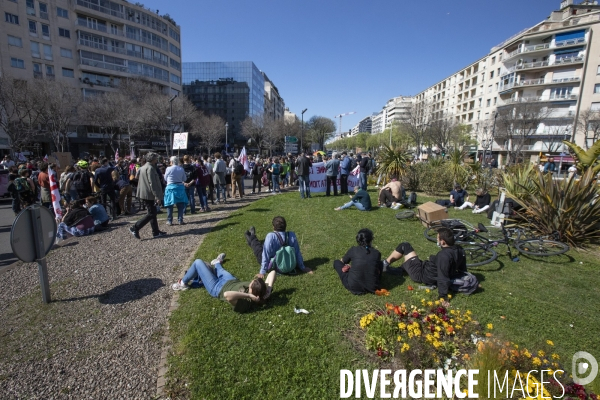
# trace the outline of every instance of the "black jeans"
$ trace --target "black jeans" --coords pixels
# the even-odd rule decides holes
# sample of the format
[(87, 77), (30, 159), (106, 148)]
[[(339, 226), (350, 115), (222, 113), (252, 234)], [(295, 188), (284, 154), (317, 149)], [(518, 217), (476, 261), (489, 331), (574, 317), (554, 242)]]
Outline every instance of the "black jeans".
[(259, 265), (262, 265), (262, 261), (263, 243), (258, 239), (256, 235), (252, 235), (250, 236), (246, 236), (247, 241), (248, 245), (252, 248), (253, 253)]
[(107, 199), (107, 195), (110, 200), (110, 203), (112, 212), (112, 216), (113, 220), (115, 220), (117, 215), (116, 198), (116, 196), (114, 188), (107, 188), (101, 190), (101, 197), (103, 205), (106, 204)]
[(261, 183), (262, 176), (254, 175), (253, 176), (253, 182), (252, 191), (255, 192), (255, 189), (258, 184), (258, 191), (260, 194), (261, 190), (261, 186), (262, 182)]
[(329, 196), (330, 194), (330, 188), (332, 184), (333, 186), (334, 192), (334, 196), (336, 196), (338, 195), (337, 190), (337, 176), (326, 176), (326, 181), (327, 187), (326, 192), (326, 196)]
[(145, 200), (144, 198), (143, 202), (145, 205), (147, 210), (147, 214), (141, 219), (136, 222), (134, 226), (137, 231), (144, 227), (148, 222), (150, 222), (152, 230), (153, 235), (159, 234), (159, 230), (157, 218), (157, 209), (155, 204), (155, 200)]
[(390, 207), (393, 202), (400, 202), (401, 200), (394, 197), (392, 194), (391, 190), (387, 189), (381, 191), (379, 195), (379, 199), (378, 199), (381, 204), (385, 204), (386, 206)]
[(348, 194), (348, 175), (346, 175), (342, 174), (340, 180), (340, 192), (343, 196), (343, 194)]

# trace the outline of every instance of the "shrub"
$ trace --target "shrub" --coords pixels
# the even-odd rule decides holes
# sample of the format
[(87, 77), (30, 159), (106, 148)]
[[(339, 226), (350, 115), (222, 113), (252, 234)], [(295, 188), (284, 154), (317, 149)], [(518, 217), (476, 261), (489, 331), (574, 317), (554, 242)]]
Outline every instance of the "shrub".
[(553, 179), (551, 174), (544, 175), (539, 171), (534, 171), (531, 180), (523, 185), (514, 186), (515, 194), (507, 189), (508, 193), (524, 208), (516, 213), (527, 220), (529, 227), (542, 235), (550, 235), (556, 232), (560, 233), (561, 240), (572, 246), (581, 246), (600, 238), (600, 227), (598, 223), (600, 216), (600, 201), (598, 201), (598, 192), (593, 169), (588, 169), (580, 179), (570, 178), (562, 180)]
[(382, 174), (387, 177), (392, 175), (403, 176), (412, 158), (412, 156), (403, 149), (391, 147), (384, 144), (384, 148), (380, 153), (378, 159), (379, 164), (376, 173), (377, 175)]
[(419, 181), (421, 190), (429, 194), (436, 195), (447, 195), (453, 189), (453, 178), (452, 173), (445, 163), (438, 167), (434, 167), (424, 164), (426, 166), (421, 170), (421, 174)]

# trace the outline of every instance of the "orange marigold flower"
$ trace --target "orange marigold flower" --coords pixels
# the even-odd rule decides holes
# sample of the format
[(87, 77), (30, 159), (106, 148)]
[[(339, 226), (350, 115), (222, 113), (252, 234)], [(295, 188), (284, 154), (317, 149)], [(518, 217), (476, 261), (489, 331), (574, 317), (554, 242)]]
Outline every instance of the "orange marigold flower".
[(407, 289), (410, 291), (414, 290), (413, 286), (409, 285), (408, 285)]

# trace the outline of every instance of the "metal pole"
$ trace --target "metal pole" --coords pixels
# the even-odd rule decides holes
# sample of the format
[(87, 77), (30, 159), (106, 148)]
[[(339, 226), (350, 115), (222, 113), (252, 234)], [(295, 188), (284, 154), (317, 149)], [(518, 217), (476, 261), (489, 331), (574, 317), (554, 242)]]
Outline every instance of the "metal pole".
[[(498, 116), (498, 112), (496, 111), (495, 113), (493, 126), (491, 138), (490, 147), (490, 158), (494, 157), (493, 156), (493, 147), (495, 131), (497, 116)], [(490, 162), (490, 166), (491, 168), (491, 164)], [(498, 167), (499, 169), (499, 166)]]
[(36, 245), (36, 255), (42, 298), (45, 303), (50, 303), (51, 300), (49, 284), (48, 271), (45, 257), (44, 240), (42, 234), (42, 228), (40, 208), (40, 205), (35, 205), (29, 208), (31, 216), (31, 220), (33, 224), (34, 238)]
[[(170, 114), (169, 119), (171, 124), (170, 129), (170, 146), (172, 152), (173, 144), (173, 132), (174, 126), (172, 116), (172, 105), (173, 101), (179, 96), (176, 94), (169, 99), (170, 109)], [(167, 156), (169, 155), (170, 151), (167, 151)]]
[(228, 124), (226, 121), (225, 127), (226, 135), (225, 150), (225, 154), (227, 154), (228, 148)]
[(301, 153), (304, 150), (303, 145), (303, 130), (304, 132), (303, 117), (304, 113), (307, 111), (307, 107), (306, 109), (302, 110), (301, 114), (302, 118), (301, 135), (301, 141), (300, 145), (301, 149)]

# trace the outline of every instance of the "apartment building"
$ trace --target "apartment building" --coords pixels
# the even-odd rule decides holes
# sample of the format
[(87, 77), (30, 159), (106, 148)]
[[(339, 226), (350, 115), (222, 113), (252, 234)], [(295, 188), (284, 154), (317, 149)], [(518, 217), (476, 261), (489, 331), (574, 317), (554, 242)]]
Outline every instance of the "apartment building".
[[(3, 0), (0, 4), (3, 21), (0, 42), (0, 74), (27, 81), (39, 78), (59, 80), (80, 88), (85, 97), (116, 89), (123, 78), (140, 77), (159, 86), (166, 93), (180, 93), (182, 89), (181, 82), (181, 30), (170, 17), (123, 0), (53, 0), (49, 1), (29, 0)], [(71, 134), (70, 142), (80, 151), (91, 151), (94, 145), (103, 147), (101, 134), (86, 131), (85, 127), (80, 127)]]
[(359, 134), (357, 133), (362, 133), (366, 132), (371, 133), (372, 129), (372, 116), (368, 116), (364, 118), (357, 124), (351, 129), (350, 135), (353, 136)]
[(373, 134), (377, 134), (381, 133), (385, 130), (391, 128), (393, 123), (395, 125), (400, 123), (406, 121), (409, 116), (415, 100), (412, 96), (398, 96), (387, 101), (380, 112), (374, 114), (370, 117), (371, 130), (369, 131)]
[(264, 78), (265, 83), (264, 90), (264, 117), (273, 120), (280, 120), (284, 118), (285, 110), (285, 103), (282, 97), (281, 97), (277, 88), (264, 72), (261, 72)]
[[(494, 130), (494, 117), (497, 110), (519, 103), (540, 103), (543, 119), (534, 135), (529, 136), (523, 146), (523, 151), (529, 154), (531, 159), (535, 159), (539, 153), (557, 153), (565, 150), (560, 141), (564, 139), (572, 139), (582, 147), (588, 139), (585, 130), (576, 128), (582, 112), (586, 110), (600, 110), (600, 46), (592, 44), (600, 33), (600, 8), (596, 1), (582, 1), (575, 5), (573, 0), (565, 0), (560, 3), (560, 9), (552, 12), (547, 19), (514, 35), (491, 49), (490, 53), (416, 95), (416, 103), (423, 111), (423, 123), (444, 118), (452, 118), (457, 122), (471, 126), (473, 137), (477, 139), (481, 148), (491, 148), (500, 161), (513, 144), (502, 132)], [(495, 134), (491, 147), (488, 139), (492, 130)]]

